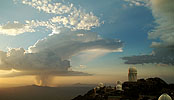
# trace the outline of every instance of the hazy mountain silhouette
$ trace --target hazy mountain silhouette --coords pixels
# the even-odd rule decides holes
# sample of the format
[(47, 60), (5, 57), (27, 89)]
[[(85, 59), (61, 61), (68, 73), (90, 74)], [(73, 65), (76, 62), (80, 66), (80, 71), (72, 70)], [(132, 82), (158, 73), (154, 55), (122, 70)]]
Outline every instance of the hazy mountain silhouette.
[(0, 88), (0, 100), (70, 100), (78, 95), (82, 95), (88, 91), (92, 88), (89, 84), (89, 86), (87, 85), (82, 87), (80, 84), (80, 86), (76, 84), (75, 86), (67, 87), (43, 87), (34, 85), (26, 86), (17, 87), (9, 88)]

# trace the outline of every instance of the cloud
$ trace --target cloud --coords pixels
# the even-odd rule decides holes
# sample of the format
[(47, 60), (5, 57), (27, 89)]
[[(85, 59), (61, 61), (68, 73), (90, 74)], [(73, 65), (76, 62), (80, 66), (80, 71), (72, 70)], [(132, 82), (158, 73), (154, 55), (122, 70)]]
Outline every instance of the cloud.
[(106, 54), (112, 52), (122, 52), (123, 51), (121, 47), (119, 50), (119, 48), (115, 50), (110, 50), (102, 49), (104, 50), (98, 49), (87, 50), (83, 51), (76, 56), (77, 61), (78, 60), (80, 60), (81, 63), (86, 63), (84, 64), (91, 62), (89, 61), (93, 61), (93, 60), (105, 55)]
[(157, 46), (156, 44), (158, 44), (158, 46), (162, 46), (162, 47), (166, 46), (170, 47), (168, 46), (174, 46), (174, 23), (173, 25), (174, 21), (173, 19), (174, 17), (174, 6), (173, 8), (174, 1), (172, 0), (153, 0), (151, 1), (152, 3), (152, 8), (153, 16), (154, 16), (156, 20), (155, 19), (155, 23), (157, 23), (157, 27), (156, 25), (155, 29), (148, 33), (150, 39), (159, 39), (162, 41), (160, 42), (154, 42), (152, 45), (152, 47)]
[[(56, 52), (54, 53), (63, 59), (68, 59), (75, 54), (76, 54), (80, 51), (84, 51), (93, 49), (106, 50), (104, 49), (111, 51), (117, 50), (121, 48), (122, 48), (122, 42), (114, 39), (103, 39), (99, 37), (97, 33), (88, 32), (84, 31), (76, 31), (74, 32), (70, 31), (66, 31), (62, 33), (61, 33), (58, 35), (54, 35), (45, 39), (39, 41), (33, 46), (29, 48), (29, 51), (34, 53), (41, 52), (48, 52), (46, 51), (50, 49), (48, 48), (52, 48), (52, 50)], [(79, 37), (78, 34), (84, 34), (84, 35)], [(55, 42), (56, 41), (58, 42)], [(48, 46), (45, 46), (46, 45)], [(58, 48), (60, 49), (57, 49)], [(67, 48), (69, 49), (66, 49)]]
[(53, 31), (54, 33), (55, 31), (56, 30), (60, 28), (60, 26), (53, 24), (52, 25), (50, 21), (42, 21), (34, 20), (28, 21), (30, 20), (25, 20), (25, 23), (24, 24), (17, 21), (11, 22), (6, 23), (8, 24), (0, 25), (0, 34), (9, 35), (14, 36), (22, 34), (26, 32), (36, 32), (36, 28), (39, 27), (45, 27), (45, 29), (49, 29)]
[(35, 32), (37, 27), (45, 27), (46, 29), (50, 29), (52, 32), (52, 34), (56, 33), (57, 34), (59, 32), (55, 32), (61, 28), (68, 28), (75, 31), (76, 30), (91, 30), (91, 28), (99, 27), (100, 25), (100, 21), (98, 17), (96, 16), (91, 12), (85, 12), (85, 10), (81, 8), (76, 8), (72, 3), (58, 2), (53, 3), (51, 0), (14, 0), (15, 3), (22, 3), (22, 4), (30, 6), (38, 10), (38, 11), (42, 11), (48, 14), (50, 14), (54, 16), (43, 21), (38, 19), (30, 20), (25, 20), (25, 23), (20, 23), (17, 21), (11, 22), (13, 23), (8, 22), (8, 23), (4, 25), (0, 25), (0, 34), (4, 34), (14, 36), (22, 34), (26, 32)]
[(173, 63), (174, 57), (174, 53), (173, 55), (174, 49), (169, 49), (163, 48), (163, 49), (161, 48), (159, 49), (155, 49), (153, 50), (153, 54), (145, 55), (132, 56), (128, 57), (124, 57), (121, 59), (126, 60), (125, 63), (126, 64), (145, 64), (149, 63), (158, 64), (164, 65), (162, 64), (173, 65), (174, 65), (174, 61)]
[(19, 23), (18, 21), (13, 21), (15, 22), (10, 23), (12, 22), (8, 22), (8, 23), (4, 25), (0, 25), (0, 34), (11, 35), (13, 36), (21, 34), (27, 32), (35, 32), (34, 28), (33, 30), (32, 27), (26, 24)]
[[(145, 55), (136, 56), (128, 57), (123, 57), (124, 60), (126, 60), (125, 64), (137, 64), (152, 63), (156, 63), (169, 64), (174, 65), (174, 61), (173, 63), (174, 57), (174, 22), (173, 17), (174, 19), (174, 5), (173, 7), (174, 1), (172, 0), (151, 0), (150, 2), (151, 6), (150, 8), (152, 9), (152, 13), (155, 19), (155, 23), (157, 24), (153, 30), (148, 33), (149, 40), (150, 39), (154, 39), (154, 40), (151, 45), (152, 49), (153, 47), (154, 49), (152, 53), (153, 54)], [(160, 39), (160, 42), (156, 42), (155, 39)]]
[(128, 5), (131, 6), (149, 6), (150, 5), (149, 1), (151, 0), (125, 0), (123, 1), (128, 2)]
[(51, 19), (51, 22), (55, 24), (63, 25), (64, 27), (71, 28), (73, 30), (90, 30), (92, 28), (100, 26), (99, 18), (95, 16), (94, 15), (92, 12), (88, 13), (83, 12), (79, 10), (76, 9), (67, 16), (56, 16)]
[(79, 69), (84, 69), (88, 67), (85, 65), (80, 64), (80, 65), (74, 68)]
[(79, 67), (83, 69), (88, 67), (84, 65), (80, 65)]
[[(89, 75), (91, 74), (69, 70), (71, 69), (70, 60), (72, 56), (74, 56), (83, 51), (94, 49), (103, 50), (113, 51), (117, 52), (119, 51), (116, 51), (121, 49), (123, 45), (122, 42), (114, 39), (110, 39), (110, 40), (100, 38), (96, 33), (94, 33), (83, 31), (73, 31), (65, 30), (60, 32), (60, 34), (55, 34), (47, 37), (47, 38), (40, 40), (34, 45), (28, 48), (28, 50), (24, 50), (23, 48), (17, 48), (9, 49), (9, 51), (5, 52), (4, 51), (0, 51), (0, 70), (10, 70), (14, 69), (20, 72), (13, 72), (9, 74), (1, 75), (1, 77), (11, 77), (27, 75), (33, 75), (37, 76), (38, 82), (41, 82), (37, 84), (39, 84), (43, 83), (42, 85), (46, 84), (48, 82), (44, 82), (45, 78), (53, 76), (59, 76), (63, 75), (63, 76), (84, 75)], [(78, 34), (83, 34), (85, 35), (78, 36)]]
[[(66, 5), (59, 2), (51, 4), (53, 3), (49, 3), (52, 1), (50, 0), (30, 0), (32, 1), (28, 0), (22, 0), (22, 4), (28, 5), (40, 11), (43, 11), (47, 13), (58, 14), (63, 14), (70, 13), (73, 8), (74, 10), (72, 2), (70, 5), (69, 3)], [(18, 0), (14, 0), (16, 1)]]

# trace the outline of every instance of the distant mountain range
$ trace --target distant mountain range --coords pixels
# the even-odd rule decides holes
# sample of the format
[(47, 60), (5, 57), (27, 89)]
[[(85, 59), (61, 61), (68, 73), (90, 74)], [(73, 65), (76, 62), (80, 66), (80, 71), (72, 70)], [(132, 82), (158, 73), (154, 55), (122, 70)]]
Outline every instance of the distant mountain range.
[(78, 83), (71, 86), (65, 87), (44, 87), (35, 85), (23, 86), (19, 87), (5, 88), (0, 88), (0, 100), (70, 100), (78, 95), (82, 95), (91, 89), (95, 85), (87, 84), (82, 84)]

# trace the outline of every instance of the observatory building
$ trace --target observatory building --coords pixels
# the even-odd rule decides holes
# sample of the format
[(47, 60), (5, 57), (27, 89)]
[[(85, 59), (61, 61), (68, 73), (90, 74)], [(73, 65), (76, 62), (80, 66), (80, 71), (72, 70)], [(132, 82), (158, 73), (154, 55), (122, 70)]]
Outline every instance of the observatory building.
[(104, 84), (100, 82), (98, 85), (99, 88), (103, 88), (104, 86)]
[(137, 80), (137, 71), (136, 67), (130, 67), (128, 71), (128, 81), (131, 82), (136, 82)]
[(116, 90), (122, 91), (122, 85), (121, 81), (117, 81), (116, 86)]
[(172, 98), (167, 94), (165, 93), (161, 95), (158, 99), (159, 100), (172, 100)]

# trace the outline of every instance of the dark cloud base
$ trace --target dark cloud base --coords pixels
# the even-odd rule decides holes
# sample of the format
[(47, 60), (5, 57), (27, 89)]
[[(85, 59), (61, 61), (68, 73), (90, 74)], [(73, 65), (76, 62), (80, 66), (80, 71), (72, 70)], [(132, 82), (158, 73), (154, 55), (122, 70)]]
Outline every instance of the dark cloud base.
[(141, 56), (136, 56), (124, 57), (121, 59), (125, 60), (125, 64), (146, 64), (150, 63), (155, 64), (161, 64), (174, 65), (174, 58), (168, 56), (162, 57), (151, 55), (143, 55)]

